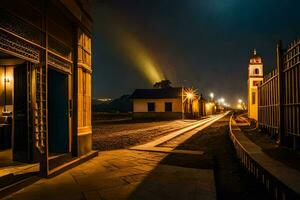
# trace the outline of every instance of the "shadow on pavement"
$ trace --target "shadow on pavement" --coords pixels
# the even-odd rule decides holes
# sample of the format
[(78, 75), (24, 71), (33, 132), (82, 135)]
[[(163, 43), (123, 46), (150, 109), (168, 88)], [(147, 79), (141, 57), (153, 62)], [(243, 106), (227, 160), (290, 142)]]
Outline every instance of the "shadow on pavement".
[(236, 156), (234, 148), (228, 136), (228, 123), (229, 117), (227, 116), (213, 124), (207, 128), (194, 135), (176, 147), (176, 149), (185, 150), (200, 150), (206, 153), (203, 155), (177, 154), (171, 153), (165, 156), (151, 172), (136, 188), (131, 194), (129, 199), (217, 199), (271, 199), (260, 183), (257, 182), (242, 166)]

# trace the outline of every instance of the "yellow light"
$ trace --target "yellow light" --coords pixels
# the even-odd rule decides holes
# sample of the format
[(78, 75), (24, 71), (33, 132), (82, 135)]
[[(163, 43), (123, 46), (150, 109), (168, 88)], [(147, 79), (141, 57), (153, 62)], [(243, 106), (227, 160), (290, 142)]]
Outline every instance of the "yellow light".
[(212, 99), (214, 98), (214, 93), (210, 93), (211, 100)]
[(225, 103), (225, 99), (224, 98), (220, 98), (219, 100), (218, 98), (218, 101), (220, 104), (224, 104)]
[(238, 99), (238, 103), (241, 104), (243, 102), (242, 99)]
[(196, 98), (197, 96), (197, 92), (196, 88), (195, 90), (191, 88), (187, 88), (182, 92), (184, 92), (183, 95), (184, 97), (183, 102), (185, 102), (188, 98), (188, 100), (192, 100)]
[(213, 104), (211, 103), (206, 103), (206, 107), (208, 108), (212, 107)]
[(11, 80), (10, 76), (4, 76), (4, 82), (9, 83)]
[(192, 99), (194, 95), (194, 94), (190, 92), (188, 93), (187, 94), (187, 98)]
[(103, 24), (109, 25), (104, 29), (107, 31), (108, 35), (114, 42), (117, 50), (121, 50), (121, 54), (127, 59), (132, 62), (132, 66), (134, 67), (152, 84), (166, 79), (161, 68), (160, 68), (151, 55), (148, 50), (143, 44), (141, 40), (135, 35), (134, 35), (130, 29), (130, 24), (127, 24), (118, 13), (116, 13), (108, 8), (103, 7), (102, 14), (105, 16), (101, 19), (106, 20)]

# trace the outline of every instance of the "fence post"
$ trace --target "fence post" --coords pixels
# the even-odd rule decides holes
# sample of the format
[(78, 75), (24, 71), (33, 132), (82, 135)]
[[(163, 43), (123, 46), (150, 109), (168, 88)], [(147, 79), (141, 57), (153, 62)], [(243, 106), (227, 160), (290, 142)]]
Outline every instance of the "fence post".
[(282, 43), (280, 40), (277, 45), (276, 52), (276, 61), (278, 77), (278, 96), (279, 114), (279, 121), (278, 126), (279, 136), (279, 141), (280, 145), (284, 145), (286, 143), (285, 139), (284, 124), (284, 104), (283, 106), (284, 101), (284, 97), (285, 91), (284, 82), (283, 63), (282, 61), (283, 57)]

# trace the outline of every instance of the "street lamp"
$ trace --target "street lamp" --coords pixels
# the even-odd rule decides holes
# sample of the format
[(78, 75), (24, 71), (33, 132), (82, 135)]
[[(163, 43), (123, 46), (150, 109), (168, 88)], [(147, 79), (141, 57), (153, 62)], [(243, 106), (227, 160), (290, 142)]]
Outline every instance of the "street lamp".
[(212, 101), (214, 98), (214, 93), (210, 93), (210, 97)]
[(192, 98), (193, 100), (194, 94), (191, 92), (187, 92), (186, 97), (187, 95), (187, 98), (191, 100)]
[(194, 98), (194, 94), (193, 91), (189, 91), (188, 93), (187, 91), (186, 97), (187, 95), (188, 103), (188, 108), (189, 112), (193, 113), (191, 112), (193, 112), (191, 108), (193, 99)]
[(238, 106), (236, 106), (240, 109), (243, 109), (244, 111), (244, 103), (242, 99), (238, 99)]
[(224, 104), (225, 103), (225, 99), (224, 98), (220, 98), (219, 100), (218, 98), (218, 102)]
[[(193, 106), (193, 100), (197, 97), (197, 93), (196, 90), (192, 89), (193, 88), (188, 88), (186, 89), (182, 88), (182, 120), (184, 117), (185, 108), (184, 103), (187, 102), (187, 106), (188, 110), (187, 112), (189, 112), (193, 113), (192, 104)], [(184, 99), (183, 97), (184, 95)]]

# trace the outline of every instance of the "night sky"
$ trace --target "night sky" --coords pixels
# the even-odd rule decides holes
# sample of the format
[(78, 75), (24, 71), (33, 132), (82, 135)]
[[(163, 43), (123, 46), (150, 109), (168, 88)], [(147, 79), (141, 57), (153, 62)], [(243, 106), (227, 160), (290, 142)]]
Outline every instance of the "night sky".
[(236, 102), (237, 98), (241, 97), (246, 101), (247, 89), (247, 69), (250, 56), (255, 47), (263, 59), (265, 74), (275, 67), (275, 50), (277, 41), (281, 39), (285, 45), (300, 35), (300, 16), (299, 11), (300, 1), (277, 0), (165, 0), (94, 0), (92, 16), (94, 21), (92, 47), (93, 55), (93, 98), (116, 98), (124, 94), (130, 94), (137, 88), (150, 88), (153, 84), (149, 78), (148, 61), (163, 73), (163, 77), (171, 80), (174, 86), (182, 85), (197, 87), (199, 92), (207, 95), (213, 91), (217, 97), (223, 96), (231, 103)]

